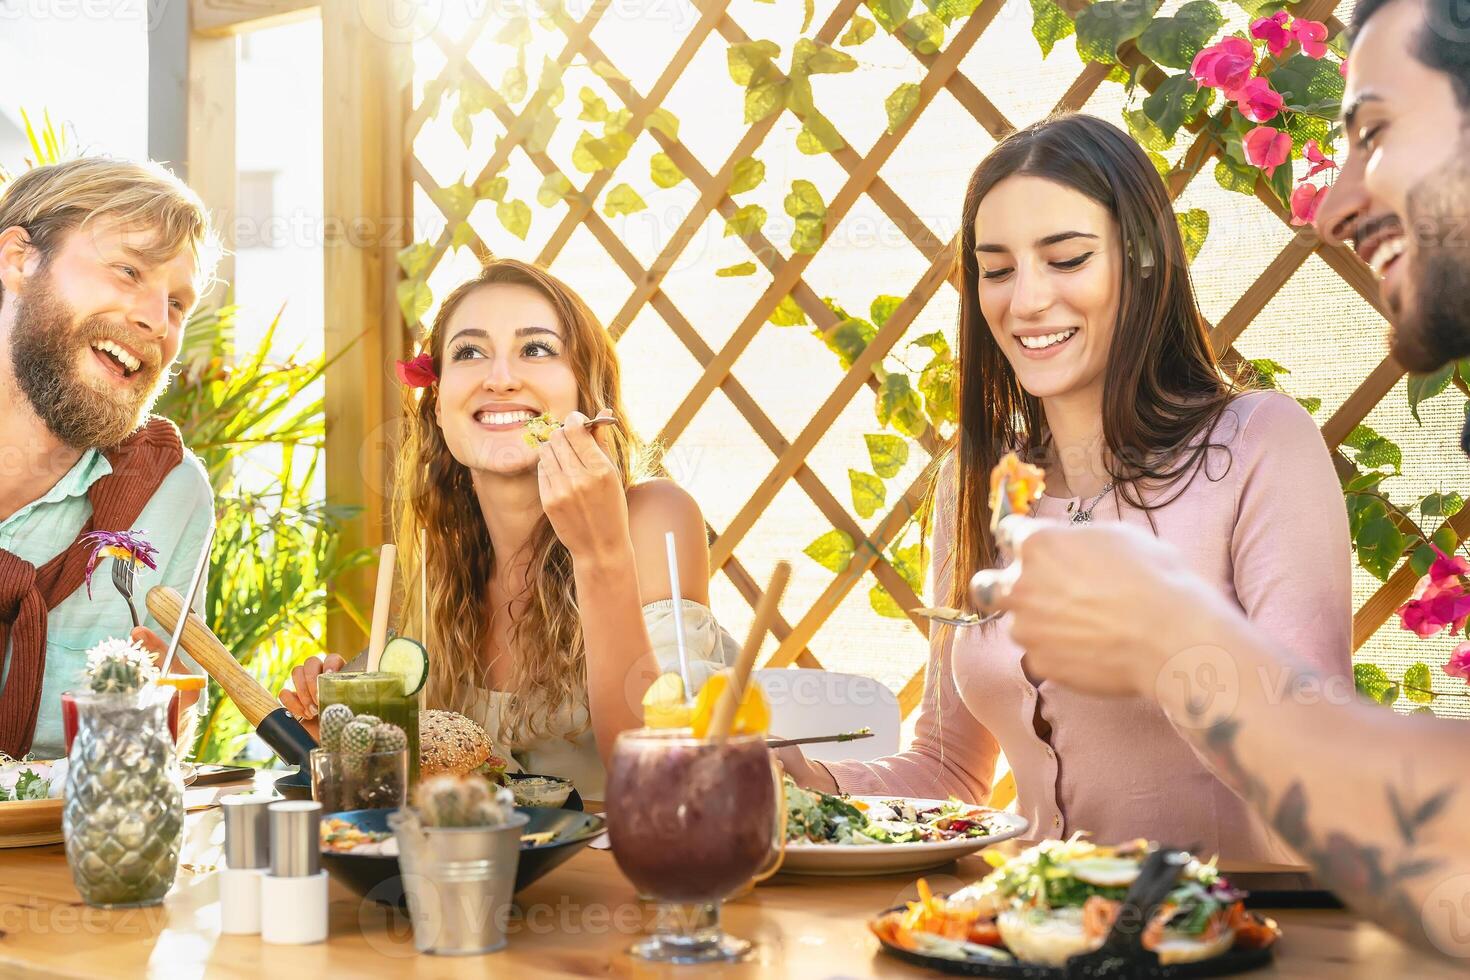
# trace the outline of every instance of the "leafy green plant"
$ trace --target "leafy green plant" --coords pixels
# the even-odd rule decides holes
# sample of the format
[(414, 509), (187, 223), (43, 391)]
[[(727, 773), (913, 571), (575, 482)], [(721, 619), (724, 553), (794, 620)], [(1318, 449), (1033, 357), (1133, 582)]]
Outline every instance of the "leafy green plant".
[[(317, 477), (323, 451), (324, 414), (319, 382), (326, 367), (322, 359), (273, 361), (268, 354), (280, 323), (279, 315), (269, 326), (255, 351), (235, 361), (234, 329), (237, 313), (233, 307), (198, 313), (187, 326), (177, 375), (155, 410), (178, 423), (185, 443), (202, 459), (216, 493), (216, 529), (206, 601), (207, 620), (222, 642), (271, 691), (279, 689), (297, 663), (324, 651), (325, 619), (333, 601), (326, 587), (330, 578), (369, 559), (367, 551), (343, 555), (336, 548), (341, 525), (354, 511), (323, 503)], [(201, 722), (195, 750), (200, 761), (235, 761), (247, 743), (252, 729), (211, 680), (206, 717)]]

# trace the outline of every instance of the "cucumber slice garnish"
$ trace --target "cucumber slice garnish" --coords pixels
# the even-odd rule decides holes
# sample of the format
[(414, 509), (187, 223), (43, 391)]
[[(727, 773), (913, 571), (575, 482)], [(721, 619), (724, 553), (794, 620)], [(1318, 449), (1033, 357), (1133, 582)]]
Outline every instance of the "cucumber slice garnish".
[(428, 672), (428, 656), (424, 647), (415, 640), (405, 637), (393, 637), (386, 643), (379, 661), (378, 670), (399, 675), (403, 679), (405, 695), (413, 695), (419, 692), (425, 684)]

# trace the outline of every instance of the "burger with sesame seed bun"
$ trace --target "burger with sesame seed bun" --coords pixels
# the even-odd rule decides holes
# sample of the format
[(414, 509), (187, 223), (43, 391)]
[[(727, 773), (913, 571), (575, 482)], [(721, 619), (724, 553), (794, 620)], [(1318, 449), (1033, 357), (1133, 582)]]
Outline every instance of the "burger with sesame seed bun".
[(494, 753), (490, 738), (482, 727), (462, 714), (445, 710), (425, 709), (420, 712), (420, 769), (422, 778), (447, 773), (462, 775), (477, 771), (498, 784), (503, 782), (508, 763), (506, 759)]

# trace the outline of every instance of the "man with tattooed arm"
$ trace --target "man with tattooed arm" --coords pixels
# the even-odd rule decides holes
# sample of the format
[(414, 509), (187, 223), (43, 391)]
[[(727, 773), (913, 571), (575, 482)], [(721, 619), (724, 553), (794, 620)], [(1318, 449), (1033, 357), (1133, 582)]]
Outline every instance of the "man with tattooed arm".
[[(1325, 683), (1249, 623), (1227, 598), (1189, 573), (1171, 547), (1129, 526), (1105, 523), (1062, 527), (1008, 517), (999, 536), (1003, 549), (1020, 559), (1021, 575), (1008, 590), (1003, 575), (981, 572), (971, 586), (979, 609), (1010, 611), (1010, 628), (1031, 675), (1102, 695), (1155, 699), (1233, 789), (1255, 806), (1330, 888), (1354, 908), (1405, 940), (1470, 966), (1470, 730), (1463, 721), (1397, 714)], [(1392, 320), (1391, 350), (1406, 368), (1423, 372), (1470, 355), (1470, 25), (1455, 0), (1360, 0), (1354, 12), (1343, 118), (1350, 149), (1344, 168), (1318, 213), (1317, 228), (1329, 242), (1351, 245), (1380, 278), (1381, 295)]]

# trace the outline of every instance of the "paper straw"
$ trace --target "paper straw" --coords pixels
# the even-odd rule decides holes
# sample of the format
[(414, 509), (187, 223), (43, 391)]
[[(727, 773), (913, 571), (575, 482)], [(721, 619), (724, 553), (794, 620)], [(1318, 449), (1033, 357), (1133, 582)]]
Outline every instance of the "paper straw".
[(427, 533), (426, 528), (421, 527), (419, 533), (420, 588), (421, 592), (421, 642), (428, 644), (428, 606), (427, 583)]
[(679, 660), (680, 672), (684, 687), (686, 702), (692, 695), (691, 678), (685, 639), (682, 600), (675, 536), (670, 530), (665, 537), (673, 612), (675, 636)]
[(376, 672), (386, 642), (391, 603), (391, 595), (396, 557), (396, 547), (390, 543), (381, 546), (376, 590), (371, 623), (368, 652), (368, 670)]

